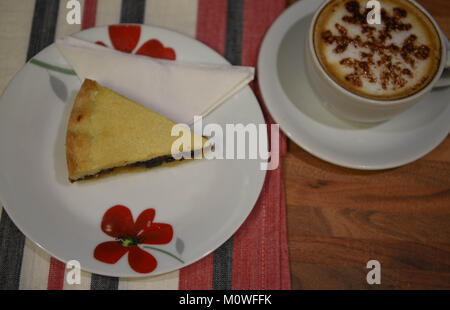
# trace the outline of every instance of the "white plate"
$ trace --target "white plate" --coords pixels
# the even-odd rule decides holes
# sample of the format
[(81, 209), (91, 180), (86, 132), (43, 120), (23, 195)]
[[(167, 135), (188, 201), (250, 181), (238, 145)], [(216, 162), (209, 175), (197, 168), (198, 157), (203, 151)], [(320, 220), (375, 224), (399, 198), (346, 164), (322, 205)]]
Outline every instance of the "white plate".
[[(78, 260), (84, 270), (110, 276), (136, 277), (149, 275), (135, 272), (129, 265), (126, 254), (116, 264), (107, 264), (95, 259), (92, 254), (97, 245), (114, 239), (102, 231), (100, 226), (104, 213), (111, 207), (118, 204), (124, 205), (130, 209), (135, 220), (142, 211), (151, 208), (155, 209), (154, 223), (167, 223), (173, 227), (173, 237), (168, 244), (153, 245), (154, 249), (146, 249), (157, 261), (157, 267), (150, 275), (161, 274), (181, 268), (198, 260), (213, 251), (228, 239), (242, 224), (254, 206), (264, 182), (265, 172), (260, 170), (260, 162), (256, 160), (197, 160), (174, 167), (162, 167), (140, 172), (120, 174), (92, 181), (69, 184), (68, 179), (64, 145), (66, 124), (73, 100), (81, 84), (76, 76), (64, 74), (27, 63), (14, 78), (4, 93), (0, 103), (0, 190), (3, 204), (10, 217), (22, 232), (51, 255), (63, 261)], [(189, 62), (227, 63), (225, 59), (208, 47), (195, 40), (177, 33), (156, 27), (143, 26), (138, 48), (148, 39), (156, 38), (176, 51), (178, 60)], [(204, 124), (248, 123), (263, 124), (264, 118), (251, 88), (247, 87), (204, 119)], [(34, 58), (60, 67), (71, 68), (53, 44)], [(79, 32), (76, 37), (91, 41), (100, 40), (111, 46), (106, 26)]]
[(387, 169), (407, 164), (420, 158), (438, 146), (446, 137), (450, 130), (450, 87), (433, 91), (416, 106), (388, 122), (375, 125), (366, 125), (349, 122), (338, 118), (323, 107), (313, 90), (305, 73), (304, 54), (306, 34), (313, 14), (323, 1), (303, 0), (295, 4), (283, 13), (270, 28), (263, 42), (258, 61), (258, 78), (261, 91), (265, 104), (273, 117), (290, 139), (310, 153), (326, 161), (345, 167), (370, 170)]

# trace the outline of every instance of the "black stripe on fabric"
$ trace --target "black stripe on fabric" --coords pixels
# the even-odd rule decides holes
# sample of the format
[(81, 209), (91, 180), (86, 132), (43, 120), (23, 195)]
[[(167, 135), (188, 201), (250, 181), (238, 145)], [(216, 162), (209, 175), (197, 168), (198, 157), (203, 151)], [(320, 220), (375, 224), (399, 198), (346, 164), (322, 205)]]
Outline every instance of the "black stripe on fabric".
[(58, 14), (60, 1), (58, 0), (36, 0), (33, 19), (28, 50), (27, 57), (27, 61), (33, 57), (43, 49), (48, 46), (54, 42)]
[(96, 274), (92, 274), (91, 277), (91, 282), (90, 289), (93, 290), (118, 290), (119, 278), (115, 277), (110, 277)]
[(232, 237), (229, 239), (214, 252), (213, 261), (213, 290), (232, 290), (232, 273), (233, 251), (233, 245), (234, 241)]
[(227, 11), (226, 41), (225, 50), (225, 57), (231, 64), (236, 65), (240, 65), (242, 61), (242, 40), (243, 18), (243, 14), (244, 0), (228, 0)]
[[(25, 237), (14, 224), (3, 208), (0, 223), (0, 289), (18, 289), (20, 282), (20, 276), (23, 254), (25, 243)], [(31, 30), (27, 55), (27, 61), (47, 46), (53, 43), (55, 35), (59, 5), (59, 0), (36, 0), (35, 4)]]
[(0, 224), (0, 290), (14, 290), (19, 288), (21, 267), (22, 263), (23, 251), (25, 243), (25, 237), (16, 227), (3, 208)]
[[(243, 14), (244, 0), (228, 0), (227, 5), (227, 17), (225, 51), (225, 57), (232, 65), (240, 65), (242, 62), (242, 42), (243, 20)], [(228, 240), (215, 251), (213, 255), (213, 290), (232, 290), (232, 274), (233, 252), (233, 247), (234, 241), (232, 237)]]
[(146, 0), (122, 0), (121, 12), (120, 23), (132, 23), (143, 24), (144, 20)]

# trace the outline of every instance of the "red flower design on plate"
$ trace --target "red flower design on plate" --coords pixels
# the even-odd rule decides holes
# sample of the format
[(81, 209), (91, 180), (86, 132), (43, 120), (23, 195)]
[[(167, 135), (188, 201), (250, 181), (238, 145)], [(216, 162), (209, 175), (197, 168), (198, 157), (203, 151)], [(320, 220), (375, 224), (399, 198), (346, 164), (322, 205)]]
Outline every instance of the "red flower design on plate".
[[(137, 46), (141, 35), (141, 26), (137, 25), (111, 25), (108, 29), (111, 42), (115, 49), (127, 53), (132, 53)], [(165, 47), (158, 39), (150, 39), (143, 44), (135, 53), (135, 54), (171, 60), (176, 60), (176, 54), (173, 48)], [(108, 45), (98, 40), (96, 43), (105, 47)]]
[(157, 260), (148, 252), (140, 248), (138, 244), (167, 244), (173, 239), (173, 230), (171, 225), (163, 223), (157, 223), (153, 222), (155, 215), (155, 209), (146, 209), (140, 214), (134, 223), (131, 211), (126, 207), (121, 205), (117, 205), (107, 210), (104, 215), (101, 224), (101, 228), (104, 233), (116, 239), (115, 240), (101, 243), (94, 249), (94, 257), (99, 261), (110, 264), (114, 264), (122, 258), (128, 252), (128, 261), (131, 268), (138, 273), (151, 273), (157, 266)]

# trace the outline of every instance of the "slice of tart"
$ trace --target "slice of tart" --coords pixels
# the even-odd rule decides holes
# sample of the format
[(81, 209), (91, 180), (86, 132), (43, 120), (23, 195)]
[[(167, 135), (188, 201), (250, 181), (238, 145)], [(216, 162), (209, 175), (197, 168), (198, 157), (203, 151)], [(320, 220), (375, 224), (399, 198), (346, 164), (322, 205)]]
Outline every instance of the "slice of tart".
[[(66, 139), (66, 156), (70, 181), (72, 182), (95, 177), (121, 167), (133, 167), (142, 166), (150, 168), (161, 164), (176, 161), (172, 154), (172, 145), (179, 137), (170, 135), (175, 123), (161, 115), (91, 80), (86, 78), (75, 100), (68, 124)], [(206, 146), (206, 139), (192, 133), (192, 140), (201, 141), (201, 145), (197, 150), (193, 147), (183, 145), (182, 153), (192, 153), (200, 151)]]

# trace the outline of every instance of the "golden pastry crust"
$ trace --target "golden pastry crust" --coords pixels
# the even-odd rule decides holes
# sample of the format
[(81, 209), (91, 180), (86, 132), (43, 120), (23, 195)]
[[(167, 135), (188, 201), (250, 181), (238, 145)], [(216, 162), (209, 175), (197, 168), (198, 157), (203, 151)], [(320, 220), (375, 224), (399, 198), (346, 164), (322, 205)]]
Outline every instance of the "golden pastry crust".
[[(86, 79), (83, 84), (75, 100), (68, 124), (66, 138), (66, 157), (70, 181), (73, 182), (97, 176), (121, 167), (132, 166), (130, 167), (143, 166), (149, 168), (173, 161), (172, 152), (172, 146), (177, 137), (170, 135), (175, 123), (159, 114), (91, 80)], [(189, 145), (185, 151), (190, 153), (192, 149)], [(207, 140), (201, 136), (204, 147)]]
[(68, 124), (66, 139), (66, 156), (69, 175), (69, 179), (73, 181), (77, 180), (81, 171), (88, 169), (90, 165), (89, 150), (92, 137), (87, 132), (83, 134), (83, 127), (88, 126), (89, 118), (93, 110), (94, 106), (95, 97), (100, 87), (97, 82), (86, 79), (83, 84), (75, 100)]

